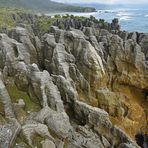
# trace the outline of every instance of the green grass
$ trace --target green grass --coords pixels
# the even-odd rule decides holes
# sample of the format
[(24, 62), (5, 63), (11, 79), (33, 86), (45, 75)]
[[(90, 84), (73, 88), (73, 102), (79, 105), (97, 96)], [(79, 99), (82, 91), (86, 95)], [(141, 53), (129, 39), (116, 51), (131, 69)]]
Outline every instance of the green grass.
[(25, 92), (18, 90), (16, 86), (13, 86), (9, 84), (9, 85), (6, 86), (6, 87), (11, 98), (12, 103), (17, 103), (20, 98), (24, 100), (25, 104), (25, 110), (28, 111), (39, 111), (40, 109), (40, 105), (39, 104), (32, 101), (26, 92)]
[(0, 113), (0, 124), (5, 124), (6, 122), (6, 121), (2, 115)]
[(50, 26), (51, 26), (56, 19), (54, 18), (40, 17), (39, 17), (36, 22), (37, 29), (38, 27), (41, 31), (42, 32), (44, 33), (48, 31), (49, 27)]
[(0, 8), (0, 28), (8, 28), (6, 29), (12, 28), (16, 26), (16, 22), (13, 17), (14, 15), (26, 13), (32, 12), (30, 11), (26, 9), (27, 10), (23, 9), (9, 8)]
[(12, 14), (12, 12), (10, 11), (7, 10), (9, 9), (3, 8), (1, 9), (0, 10), (0, 26), (1, 28), (6, 27), (8, 28), (13, 27), (15, 26), (15, 22), (12, 18), (10, 14)]

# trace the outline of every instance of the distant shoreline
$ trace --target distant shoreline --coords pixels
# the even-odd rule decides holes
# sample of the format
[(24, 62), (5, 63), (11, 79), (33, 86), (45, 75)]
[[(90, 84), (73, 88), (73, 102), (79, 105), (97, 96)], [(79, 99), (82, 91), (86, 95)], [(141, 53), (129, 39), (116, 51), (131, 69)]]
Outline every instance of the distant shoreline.
[(69, 14), (67, 15), (81, 16), (81, 15), (87, 17), (87, 16), (90, 17), (88, 16), (93, 15), (99, 11), (95, 11), (97, 12), (53, 12), (55, 13), (51, 12), (35, 12), (36, 15), (40, 16), (44, 15), (47, 16), (52, 16), (59, 15), (63, 16)]

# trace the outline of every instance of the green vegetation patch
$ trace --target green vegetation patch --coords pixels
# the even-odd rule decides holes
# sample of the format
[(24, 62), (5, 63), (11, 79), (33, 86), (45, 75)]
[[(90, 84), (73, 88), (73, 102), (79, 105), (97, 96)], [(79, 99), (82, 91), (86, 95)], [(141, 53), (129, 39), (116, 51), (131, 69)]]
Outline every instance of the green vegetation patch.
[(25, 110), (28, 111), (39, 111), (40, 109), (40, 105), (39, 104), (32, 101), (26, 92), (25, 92), (18, 90), (16, 86), (8, 85), (6, 87), (11, 98), (12, 103), (17, 103), (19, 99), (23, 99), (25, 103)]
[(12, 28), (16, 26), (16, 22), (15, 17), (19, 14), (21, 14), (30, 12), (32, 11), (30, 11), (26, 9), (27, 10), (23, 9), (9, 8), (0, 8), (0, 29), (3, 28), (8, 28), (6, 29)]
[(36, 22), (36, 26), (43, 34), (47, 32), (48, 31), (50, 26), (52, 26), (52, 25), (56, 19), (57, 18), (42, 17), (44, 16), (40, 17), (39, 17)]
[(17, 8), (22, 8), (34, 10), (39, 11), (56, 12), (92, 12), (96, 11), (96, 9), (92, 7), (85, 7), (69, 5), (62, 3), (55, 2), (50, 0), (0, 0), (0, 7), (4, 7)]
[(8, 28), (13, 27), (15, 26), (15, 22), (12, 17), (12, 12), (9, 12), (8, 9), (4, 8), (2, 9), (0, 9), (0, 26), (1, 28), (6, 27)]

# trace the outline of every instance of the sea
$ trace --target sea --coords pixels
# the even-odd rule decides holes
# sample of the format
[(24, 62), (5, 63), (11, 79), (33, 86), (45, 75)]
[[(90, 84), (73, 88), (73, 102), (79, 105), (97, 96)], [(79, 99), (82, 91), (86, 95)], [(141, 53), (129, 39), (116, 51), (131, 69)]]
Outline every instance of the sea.
[(97, 12), (89, 13), (71, 13), (74, 15), (90, 17), (88, 16), (92, 15), (98, 19), (103, 19), (108, 22), (111, 22), (114, 18), (118, 18), (121, 26), (121, 30), (125, 30), (131, 32), (139, 32), (148, 33), (148, 5), (132, 5), (128, 6), (118, 5), (117, 6), (115, 5), (102, 7), (98, 7), (95, 5), (93, 6), (96, 6)]

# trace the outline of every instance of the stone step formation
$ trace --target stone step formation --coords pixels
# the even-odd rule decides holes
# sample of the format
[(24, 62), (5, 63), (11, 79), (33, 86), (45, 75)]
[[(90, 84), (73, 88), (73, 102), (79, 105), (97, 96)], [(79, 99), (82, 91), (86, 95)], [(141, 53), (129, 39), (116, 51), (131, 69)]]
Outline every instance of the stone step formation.
[[(26, 148), (30, 147), (55, 148), (84, 148), (107, 148), (111, 147), (116, 148), (137, 148), (139, 147), (135, 140), (135, 136), (140, 129), (143, 132), (147, 133), (147, 118), (148, 112), (147, 108), (148, 102), (147, 103), (148, 83), (148, 79), (147, 75), (148, 71), (147, 59), (148, 55), (148, 48), (147, 43), (148, 35), (141, 33), (129, 33), (125, 31), (121, 31), (116, 18), (112, 23), (101, 27), (92, 17), (86, 23), (73, 19), (64, 21), (58, 20), (54, 21), (54, 26), (49, 26), (48, 32), (38, 34), (37, 29), (34, 25), (29, 26), (18, 24), (13, 28), (1, 31), (0, 36), (0, 131), (0, 148)], [(61, 28), (61, 24), (65, 24), (65, 27)]]

